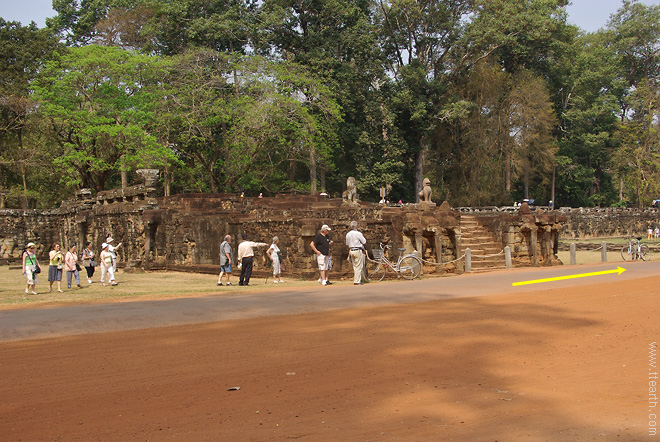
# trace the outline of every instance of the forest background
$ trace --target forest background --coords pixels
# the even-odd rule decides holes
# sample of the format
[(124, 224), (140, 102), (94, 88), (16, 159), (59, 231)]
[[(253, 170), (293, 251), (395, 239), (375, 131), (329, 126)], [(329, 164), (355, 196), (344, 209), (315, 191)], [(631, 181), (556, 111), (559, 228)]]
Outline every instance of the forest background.
[(165, 195), (187, 192), (243, 192), (247, 195), (286, 193), (342, 193), (348, 176), (355, 176), (361, 200), (379, 201), (379, 188), (387, 188), (390, 201), (414, 202), (424, 177), (431, 180), (435, 200), (448, 200), (452, 206), (504, 205), (527, 198), (560, 206), (646, 206), (660, 196), (660, 81), (660, 8), (626, 0), (601, 31), (587, 33), (567, 23), (566, 0), (53, 0), (55, 15), (41, 28), (0, 19), (0, 208), (51, 208), (83, 187), (95, 192), (141, 182), (135, 171), (144, 167), (161, 169), (160, 194)]

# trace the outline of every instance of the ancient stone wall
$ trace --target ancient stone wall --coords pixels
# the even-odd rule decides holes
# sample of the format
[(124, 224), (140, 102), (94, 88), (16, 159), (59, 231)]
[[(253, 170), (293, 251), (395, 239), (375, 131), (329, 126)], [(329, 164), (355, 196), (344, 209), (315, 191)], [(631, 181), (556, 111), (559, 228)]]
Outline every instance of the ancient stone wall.
[[(369, 250), (378, 249), (381, 242), (392, 246), (392, 258), (396, 258), (398, 248), (404, 248), (406, 253), (417, 253), (425, 262), (424, 273), (461, 272), (463, 267), (459, 260), (441, 268), (437, 263), (454, 261), (462, 255), (460, 213), (445, 203), (438, 208), (433, 202), (390, 207), (373, 203), (355, 202), (318, 196), (285, 195), (269, 198), (245, 198), (232, 194), (186, 194), (156, 199), (153, 195), (153, 189), (145, 186), (103, 192), (93, 199), (88, 192), (80, 192), (74, 200), (64, 202), (59, 209), (48, 211), (0, 211), (2, 259), (18, 260), (26, 243), (31, 241), (37, 243), (40, 257), (46, 257), (52, 243), (57, 242), (66, 247), (91, 241), (97, 251), (108, 236), (123, 244), (118, 250), (120, 267), (131, 268), (184, 270), (214, 273), (218, 271), (219, 246), (226, 234), (232, 235), (234, 253), (243, 232), (251, 240), (270, 244), (273, 236), (279, 236), (287, 274), (315, 279), (318, 272), (310, 244), (323, 223), (331, 226), (333, 271), (338, 277), (353, 272), (346, 260), (348, 252), (344, 241), (351, 220), (356, 220), (367, 241)], [(553, 249), (562, 225), (561, 214), (518, 213), (481, 213), (480, 218), (500, 244), (512, 246), (517, 265), (553, 264)], [(270, 271), (264, 256), (265, 248), (256, 252), (256, 273)]]
[(642, 210), (614, 208), (581, 208), (573, 209), (563, 208), (559, 211), (567, 217), (562, 232), (562, 237), (571, 239), (580, 238), (584, 239), (614, 237), (645, 236), (649, 226), (655, 227), (660, 225), (660, 210), (651, 208)]

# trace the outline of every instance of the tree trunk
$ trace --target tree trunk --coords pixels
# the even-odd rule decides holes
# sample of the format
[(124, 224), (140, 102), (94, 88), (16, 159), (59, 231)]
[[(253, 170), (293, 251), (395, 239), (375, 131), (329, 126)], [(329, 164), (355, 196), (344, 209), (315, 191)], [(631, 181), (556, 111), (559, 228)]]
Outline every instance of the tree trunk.
[(422, 147), (416, 155), (415, 162), (415, 201), (419, 203), (419, 198), (418, 193), (422, 190), (423, 180), (423, 170), (424, 154), (424, 150)]
[(321, 192), (326, 192), (326, 172), (325, 168), (321, 165), (319, 172), (319, 176)]
[(128, 186), (127, 174), (126, 169), (125, 155), (122, 154), (121, 159), (121, 185), (122, 189), (126, 189)]
[(556, 176), (556, 165), (553, 166), (551, 185), (551, 190), (550, 201), (552, 201), (553, 208), (557, 207), (556, 206), (555, 197)]
[(317, 182), (316, 184), (317, 177), (316, 160), (315, 149), (312, 144), (312, 146), (310, 149), (310, 194), (315, 195), (317, 192)]

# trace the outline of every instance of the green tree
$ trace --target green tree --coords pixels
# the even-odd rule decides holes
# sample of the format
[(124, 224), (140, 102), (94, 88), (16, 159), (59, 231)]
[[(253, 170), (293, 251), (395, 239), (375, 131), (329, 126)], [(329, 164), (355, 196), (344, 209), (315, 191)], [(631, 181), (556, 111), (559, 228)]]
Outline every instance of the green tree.
[(605, 37), (614, 51), (617, 70), (614, 92), (618, 100), (621, 125), (620, 148), (614, 155), (614, 166), (618, 173), (621, 184), (620, 199), (629, 191), (637, 206), (642, 207), (656, 197), (660, 189), (660, 164), (657, 136), (658, 107), (657, 103), (660, 85), (660, 6), (649, 6), (633, 1), (624, 1), (622, 6), (610, 20), (605, 31)]
[(27, 26), (22, 26), (16, 22), (6, 22), (0, 18), (0, 56), (4, 62), (0, 64), (0, 207), (4, 206), (4, 194), (19, 195), (22, 207), (27, 208), (29, 198), (36, 198), (37, 194), (30, 183), (34, 177), (38, 177), (41, 156), (37, 144), (39, 134), (30, 120), (38, 111), (37, 103), (30, 96), (30, 85), (47, 59), (51, 57), (59, 44), (48, 29), (39, 30), (34, 22)]
[(168, 131), (168, 139), (186, 166), (187, 182), (199, 190), (221, 191), (265, 189), (272, 192), (295, 189), (295, 183), (287, 179), (286, 170), (292, 162), (300, 162), (308, 165), (311, 157), (326, 157), (334, 142), (336, 130), (333, 125), (339, 119), (339, 111), (328, 89), (301, 67), (290, 63), (273, 63), (259, 57), (234, 57), (206, 49), (190, 51), (172, 59), (165, 93), (167, 98), (160, 112), (161, 131)]
[(153, 109), (159, 97), (154, 86), (162, 76), (157, 58), (118, 49), (98, 46), (86, 46), (73, 49), (49, 63), (35, 88), (42, 112), (50, 120), (52, 146), (59, 153), (54, 165), (62, 183), (74, 187), (89, 187), (97, 191), (103, 190), (109, 177), (114, 173), (145, 167), (158, 167), (173, 158), (169, 149), (161, 144), (146, 128), (153, 118)]

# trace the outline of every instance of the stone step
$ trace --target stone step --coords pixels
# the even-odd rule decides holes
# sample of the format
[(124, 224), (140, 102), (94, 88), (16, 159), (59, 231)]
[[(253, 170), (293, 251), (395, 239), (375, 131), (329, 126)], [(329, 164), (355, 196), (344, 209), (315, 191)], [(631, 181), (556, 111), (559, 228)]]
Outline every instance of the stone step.
[(473, 216), (462, 216), (460, 224), (461, 226), (461, 245), (464, 250), (470, 248), (472, 255), (472, 272), (484, 272), (506, 268), (504, 254), (501, 254), (502, 250), (502, 246), (496, 243), (490, 231), (481, 225), (478, 219)]

